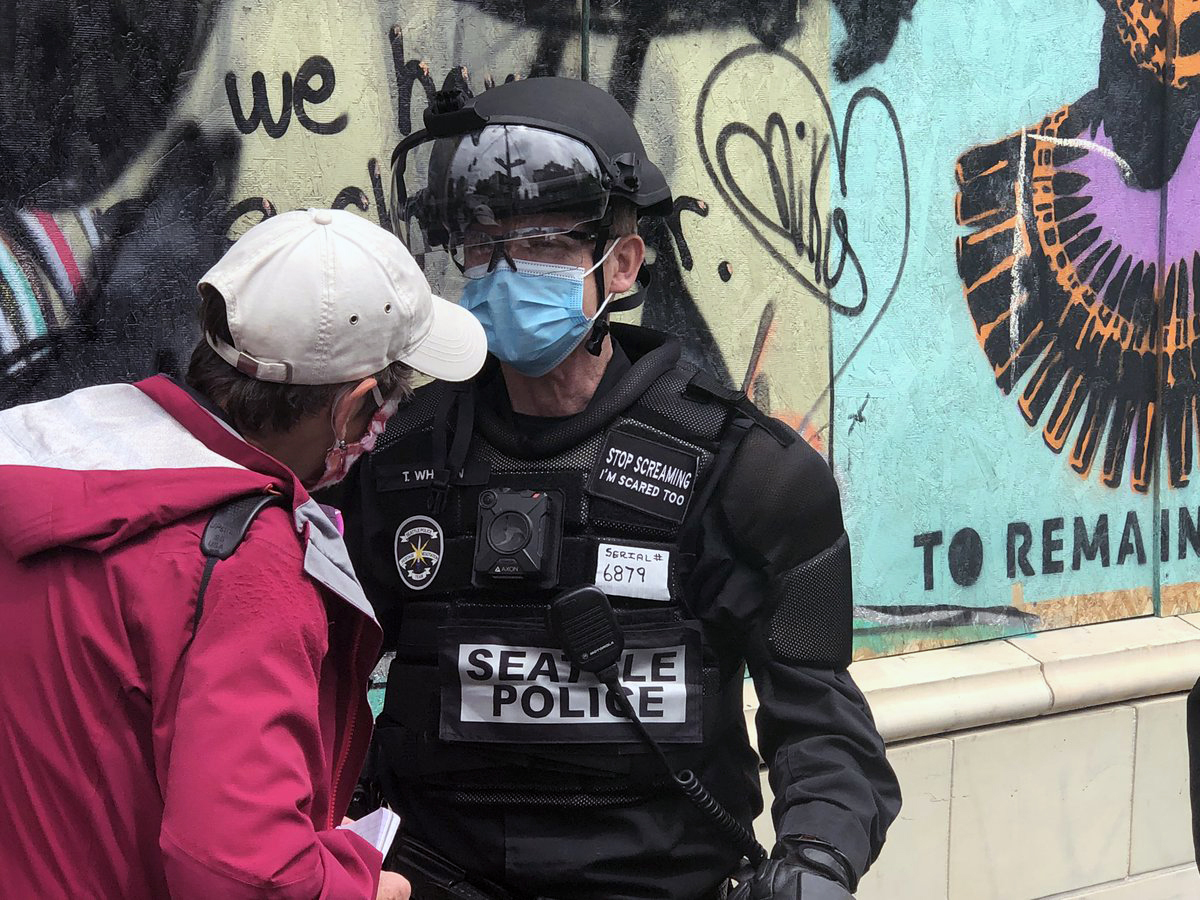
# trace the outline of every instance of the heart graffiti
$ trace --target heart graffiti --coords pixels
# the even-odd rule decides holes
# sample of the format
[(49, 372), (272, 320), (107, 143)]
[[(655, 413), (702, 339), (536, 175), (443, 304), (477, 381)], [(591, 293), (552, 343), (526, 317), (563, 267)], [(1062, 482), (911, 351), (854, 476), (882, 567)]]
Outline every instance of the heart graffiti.
[[(889, 97), (874, 87), (862, 87), (851, 96), (839, 128), (831, 105), (817, 77), (798, 57), (786, 51), (749, 44), (727, 55), (712, 70), (699, 94), (696, 117), (696, 139), (703, 164), (714, 187), (736, 217), (775, 262), (809, 294), (835, 313), (848, 318), (863, 316), (870, 321), (829, 382), (832, 387), (873, 332), (898, 291), (907, 258), (911, 223), (910, 187), (906, 149), (898, 117)], [(875, 171), (875, 180), (897, 190), (904, 226), (891, 247), (880, 253), (882, 243), (876, 234), (871, 243), (876, 257), (869, 265), (854, 245), (855, 228), (847, 209), (853, 209), (847, 166), (855, 114), (867, 104), (877, 104), (887, 118), (885, 133), (896, 142), (896, 177)], [(778, 110), (766, 114), (762, 130), (742, 121), (726, 121), (717, 128), (712, 123), (722, 111), (746, 107), (746, 103), (731, 104), (718, 96), (728, 89), (746, 97), (745, 85), (777, 71), (781, 65), (795, 73), (795, 89), (789, 94), (810, 116), (790, 123)], [(872, 162), (878, 167), (886, 157), (883, 147), (872, 147)], [(883, 199), (872, 195), (873, 207)], [(824, 400), (828, 387), (812, 408)]]

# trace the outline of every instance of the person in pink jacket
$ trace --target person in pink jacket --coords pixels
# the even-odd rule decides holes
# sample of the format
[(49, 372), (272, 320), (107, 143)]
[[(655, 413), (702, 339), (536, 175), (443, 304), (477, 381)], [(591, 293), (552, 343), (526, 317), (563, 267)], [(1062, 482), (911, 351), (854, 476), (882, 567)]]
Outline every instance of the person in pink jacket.
[[(0, 412), (0, 896), (16, 898), (407, 898), (408, 883), (381, 868), (380, 851), (340, 823), (361, 769), (372, 729), (365, 688), (380, 644), (380, 629), (354, 575), (333, 516), (308, 493), (343, 476), (408, 392), (412, 368), (441, 379), (469, 379), (485, 359), (485, 340), (473, 316), (432, 295), (418, 266), (395, 236), (346, 211), (306, 210), (276, 216), (249, 230), (200, 281), (204, 338), (193, 353), (185, 385), (160, 375), (135, 384), (104, 385)], [(210, 519), (234, 500), (270, 497), (231, 556), (205, 555), (200, 542)]]

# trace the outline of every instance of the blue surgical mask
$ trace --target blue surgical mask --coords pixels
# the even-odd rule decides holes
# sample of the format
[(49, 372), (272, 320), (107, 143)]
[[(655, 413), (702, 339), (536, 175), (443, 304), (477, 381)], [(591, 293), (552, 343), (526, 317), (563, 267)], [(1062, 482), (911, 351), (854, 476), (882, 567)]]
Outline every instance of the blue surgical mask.
[(514, 269), (501, 259), (490, 274), (483, 265), (467, 271), (468, 279), (460, 303), (481, 322), (492, 354), (524, 375), (537, 378), (554, 369), (581, 343), (613, 297), (610, 292), (594, 316), (588, 318), (583, 311), (584, 280), (612, 253), (615, 242), (600, 260), (588, 270), (578, 267), (513, 259)]

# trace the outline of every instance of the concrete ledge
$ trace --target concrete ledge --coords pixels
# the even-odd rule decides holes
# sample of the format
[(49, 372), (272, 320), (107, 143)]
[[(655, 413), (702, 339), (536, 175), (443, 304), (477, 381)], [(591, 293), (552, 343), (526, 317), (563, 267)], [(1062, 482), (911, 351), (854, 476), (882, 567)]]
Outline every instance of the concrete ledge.
[(851, 673), (868, 698), (880, 732), (890, 742), (1041, 715), (1052, 707), (1053, 695), (1042, 675), (1039, 663), (1004, 640), (867, 660), (851, 666)]
[(1177, 617), (1136, 619), (1038, 634), (1032, 638), (1014, 639), (1009, 642), (1041, 663), (1043, 674), (1054, 698), (1051, 713), (1092, 707), (1129, 699), (1155, 696), (1187, 689), (1200, 677), (1200, 630)]
[[(850, 671), (869, 700), (883, 737), (891, 742), (971, 728), (1187, 690), (1200, 675), (1200, 613), (1184, 616), (1159, 618), (1149, 617), (1045, 632), (1033, 635), (856, 662)], [(758, 704), (748, 691), (747, 718), (751, 720)]]
[(1200, 878), (1195, 865), (1187, 865), (1167, 870), (1130, 878), (1115, 883), (1098, 885), (1082, 890), (1056, 895), (1046, 900), (1181, 900), (1185, 898), (1200, 897)]

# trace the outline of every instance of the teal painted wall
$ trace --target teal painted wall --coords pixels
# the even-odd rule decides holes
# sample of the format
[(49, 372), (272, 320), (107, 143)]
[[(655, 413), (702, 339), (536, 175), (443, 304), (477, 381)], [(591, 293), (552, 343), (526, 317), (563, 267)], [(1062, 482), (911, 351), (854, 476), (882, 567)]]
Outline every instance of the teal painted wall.
[[(834, 107), (846, 109), (861, 86), (875, 87), (892, 99), (904, 133), (912, 198), (909, 249), (900, 286), (891, 301), (833, 326), (835, 367), (846, 366), (835, 386), (833, 460), (844, 481), (856, 556), (863, 646), (878, 651), (1196, 607), (1200, 557), (1187, 529), (1200, 515), (1200, 493), (1185, 472), (1195, 466), (1197, 327), (1195, 302), (1152, 280), (1108, 296), (1124, 259), (1144, 244), (1152, 261), (1163, 251), (1167, 271), (1193, 271), (1200, 234), (1194, 213), (1195, 85), (1170, 91), (1111, 46), (1120, 14), (1093, 1), (982, 3), (917, 4), (884, 65), (833, 89)], [(1090, 197), (1073, 218), (1092, 217), (1078, 233), (1101, 232), (1060, 265), (1047, 264), (1031, 217), (1024, 266), (1014, 287), (1010, 263), (987, 289), (1026, 321), (1018, 326), (1018, 346), (1034, 326), (1057, 341), (1043, 350), (1033, 343), (1019, 355), (1027, 369), (997, 376), (978, 338), (955, 248), (956, 239), (986, 230), (956, 221), (956, 165), (969, 149), (1002, 141), (1018, 147), (1022, 128), (1027, 129), (1026, 190), (1040, 190), (1033, 153), (1054, 152), (1058, 172), (1096, 170), (1091, 184), (1058, 198), (1058, 207)], [(1177, 329), (1183, 344), (1174, 354), (1148, 352), (1152, 378), (1136, 381), (1137, 355), (1087, 345), (1075, 320), (1062, 319), (1064, 293), (1053, 273), (1073, 272), (1104, 243), (1125, 248), (1096, 304), (1116, 309), (1148, 336)], [(1079, 474), (1070, 460), (1087, 418), (1083, 402), (1057, 453), (1042, 432), (1077, 376), (1066, 374), (1035, 424), (1029, 425), (1015, 401), (1040, 377), (1039, 363), (1062, 355), (1093, 397), (1115, 398), (1090, 472)], [(1141, 151), (1137, 184), (1119, 183), (1119, 164), (1093, 148), (1052, 145), (1030, 138), (1045, 117), (1069, 104), (1074, 117), (1088, 120), (1075, 139), (1101, 141), (1123, 116), (1150, 119), (1165, 106), (1175, 127), (1168, 142), (1190, 148), (1164, 185), (1154, 184), (1154, 169), (1164, 164), (1163, 132), (1125, 142)], [(904, 211), (889, 176), (865, 166), (848, 172), (849, 194), (864, 197), (848, 220), (861, 223), (861, 255), (891, 254), (904, 227)], [(1104, 459), (1113, 425), (1124, 401), (1156, 404), (1157, 424), (1141, 430), (1146, 412), (1136, 413), (1130, 438), (1113, 442), (1127, 452), (1105, 484)], [(1020, 160), (1005, 147), (1006, 171), (994, 175), (1005, 211), (986, 220), (988, 226), (1014, 215)], [(1077, 521), (1090, 541), (1107, 516), (1109, 561), (1075, 558)], [(864, 123), (857, 139), (865, 146), (892, 147), (892, 124), (877, 117)], [(1012, 226), (1000, 231), (990, 263), (1012, 255)], [(1138, 443), (1157, 439), (1162, 449), (1139, 467)], [(1028, 568), (1008, 559), (1029, 539)], [(1164, 380), (1187, 396), (1177, 410)], [(1011, 338), (1011, 313), (993, 327)], [(976, 203), (983, 191), (963, 188), (964, 200)], [(1163, 440), (1162, 430), (1181, 435), (1176, 447)], [(1024, 199), (1027, 215), (1034, 215), (1032, 193)]]

